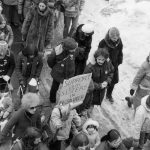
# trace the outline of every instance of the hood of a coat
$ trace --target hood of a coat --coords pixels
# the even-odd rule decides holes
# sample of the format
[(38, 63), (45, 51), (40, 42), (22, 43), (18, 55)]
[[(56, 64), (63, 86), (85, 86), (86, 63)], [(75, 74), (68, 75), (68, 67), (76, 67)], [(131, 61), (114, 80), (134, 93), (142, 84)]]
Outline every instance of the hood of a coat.
[(149, 95), (148, 95), (144, 97), (143, 97), (141, 101), (141, 105), (149, 112), (150, 112), (150, 108), (147, 107), (146, 102), (147, 99)]
[(115, 42), (112, 41), (109, 36), (109, 31), (108, 31), (104, 39), (108, 47), (113, 48), (117, 47), (119, 44), (121, 40), (120, 38)]

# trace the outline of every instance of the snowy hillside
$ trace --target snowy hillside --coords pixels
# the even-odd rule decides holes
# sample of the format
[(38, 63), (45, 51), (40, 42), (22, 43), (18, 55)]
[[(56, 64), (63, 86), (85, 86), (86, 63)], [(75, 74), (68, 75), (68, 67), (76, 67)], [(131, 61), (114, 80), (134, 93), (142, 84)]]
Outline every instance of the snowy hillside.
[(124, 101), (124, 97), (130, 94), (129, 93), (130, 85), (136, 72), (138, 68), (148, 55), (150, 51), (150, 9), (150, 2), (146, 1), (141, 1), (137, 3), (133, 0), (112, 0), (108, 3), (107, 1), (101, 0), (86, 0), (85, 8), (80, 18), (80, 23), (91, 22), (95, 27), (95, 31), (94, 38), (92, 44), (92, 48), (91, 52), (89, 56), (89, 61), (93, 63), (93, 54), (96, 49), (99, 42), (105, 35), (107, 31), (110, 27), (115, 26), (120, 30), (121, 36), (124, 46), (123, 52), (124, 54), (124, 59), (123, 63), (120, 67), (120, 81), (115, 88), (114, 94), (115, 102), (112, 106), (108, 101), (104, 100), (102, 105), (102, 109), (100, 108), (95, 108), (94, 112), (94, 116), (100, 123), (103, 129), (102, 134), (109, 129), (114, 127), (120, 130), (123, 136), (132, 136), (134, 131), (133, 122), (133, 110), (129, 109), (125, 100)]

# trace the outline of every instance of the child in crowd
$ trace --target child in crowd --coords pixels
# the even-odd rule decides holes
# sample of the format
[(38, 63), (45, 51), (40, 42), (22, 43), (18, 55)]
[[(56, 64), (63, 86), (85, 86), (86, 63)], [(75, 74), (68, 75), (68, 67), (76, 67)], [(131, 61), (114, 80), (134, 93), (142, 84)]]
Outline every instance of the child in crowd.
[(99, 125), (100, 124), (96, 121), (94, 119), (93, 121), (90, 117), (85, 123), (83, 126), (83, 132), (85, 132), (86, 133), (88, 137), (91, 150), (95, 150), (99, 145), (100, 143), (100, 139), (98, 131)]

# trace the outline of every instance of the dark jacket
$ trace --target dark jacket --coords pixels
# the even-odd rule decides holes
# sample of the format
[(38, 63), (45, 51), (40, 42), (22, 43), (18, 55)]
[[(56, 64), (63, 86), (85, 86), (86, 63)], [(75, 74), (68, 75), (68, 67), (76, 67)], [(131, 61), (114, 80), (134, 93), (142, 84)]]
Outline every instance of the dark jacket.
[(14, 56), (11, 52), (8, 52), (3, 59), (0, 59), (0, 76), (7, 75), (8, 75), (10, 78), (13, 72), (15, 67), (15, 63)]
[(112, 83), (118, 83), (119, 80), (118, 67), (121, 63), (122, 65), (123, 57), (123, 51), (122, 53), (123, 45), (121, 39), (120, 39), (115, 43), (112, 42), (109, 37), (108, 33), (107, 33), (105, 38), (102, 40), (100, 42), (98, 47), (101, 48), (105, 47), (107, 48), (109, 53), (109, 57), (114, 67), (114, 74), (113, 78)]
[(55, 51), (51, 51), (53, 52), (49, 55), (47, 62), (50, 68), (52, 68), (51, 74), (52, 78), (56, 80), (57, 82), (62, 83), (64, 79), (68, 79), (74, 76), (75, 72), (75, 54), (69, 54), (68, 52), (64, 51), (58, 55), (55, 54)]
[(83, 31), (81, 30), (83, 25), (85, 24), (80, 24), (82, 25), (79, 25), (74, 36), (74, 38), (78, 44), (78, 48), (79, 47), (84, 49), (84, 52), (80, 52), (79, 50), (79, 54), (77, 58), (76, 57), (76, 61), (86, 61), (88, 57), (89, 52), (90, 52), (92, 40), (92, 35), (94, 34), (88, 35), (90, 36), (85, 36)]
[[(104, 97), (105, 91), (105, 87), (104, 89), (98, 88), (97, 87), (98, 83), (99, 85), (105, 81), (109, 84), (111, 83), (113, 77), (113, 73), (114, 69), (110, 61), (109, 62), (105, 61), (103, 65), (101, 66), (97, 64), (97, 63), (93, 65), (89, 64), (85, 69), (84, 73), (92, 73), (92, 78), (94, 85), (94, 89), (92, 93), (93, 95), (93, 99), (92, 104), (97, 105), (101, 105), (101, 103)], [(86, 102), (86, 99), (85, 100)]]
[[(29, 62), (27, 57), (22, 54), (24, 53), (20, 52), (17, 59), (16, 70), (17, 76), (19, 80), (20, 81), (24, 79), (24, 77), (33, 78), (39, 78), (43, 65), (42, 56), (40, 55), (35, 56), (32, 62)], [(30, 76), (27, 76), (28, 73), (30, 69), (31, 74), (30, 72)], [(31, 68), (28, 69), (28, 67), (31, 63)]]
[(43, 15), (39, 10), (38, 7), (31, 7), (30, 10), (27, 15), (25, 19), (22, 27), (22, 31), (21, 31), (23, 36), (26, 41), (26, 45), (31, 44), (31, 42), (34, 42), (34, 45), (40, 50), (38, 51), (43, 51), (44, 48), (50, 44), (53, 38), (54, 23), (53, 18), (53, 14), (47, 6), (47, 8)]
[(15, 139), (19, 137), (23, 137), (22, 136), (27, 128), (31, 126), (36, 127), (40, 129), (41, 129), (41, 123), (40, 114), (38, 113), (33, 114), (35, 115), (29, 116), (27, 113), (25, 109), (20, 108), (18, 111), (14, 112), (14, 113), (3, 129), (0, 135), (0, 142), (4, 142), (3, 141), (6, 137), (12, 130), (13, 129), (14, 136), (13, 139)]

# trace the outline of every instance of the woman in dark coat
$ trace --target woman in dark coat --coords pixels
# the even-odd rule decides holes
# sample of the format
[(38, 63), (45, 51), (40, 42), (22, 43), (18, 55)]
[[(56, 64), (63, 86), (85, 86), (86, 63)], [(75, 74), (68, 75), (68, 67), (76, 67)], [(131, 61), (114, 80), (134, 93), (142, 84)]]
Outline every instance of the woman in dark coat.
[(111, 81), (113, 77), (113, 67), (110, 61), (107, 61), (109, 55), (107, 49), (103, 48), (99, 48), (95, 53), (94, 55), (96, 63), (94, 65), (90, 64), (86, 66), (84, 73), (92, 73), (92, 80), (89, 87), (88, 92), (83, 102), (77, 109), (78, 113), (80, 113), (84, 111), (85, 109), (89, 109), (91, 107), (92, 110), (93, 108), (93, 106), (96, 105), (101, 105), (102, 101), (103, 101), (106, 89), (109, 84), (111, 84)]
[(26, 43), (26, 45), (30, 44), (32, 41), (36, 48), (37, 47), (39, 51), (43, 52), (44, 48), (49, 48), (51, 47), (51, 43), (53, 38), (53, 31), (54, 27), (53, 14), (49, 8), (48, 5), (48, 0), (40, 0), (38, 5), (37, 7), (35, 6), (31, 7), (24, 21), (22, 28), (22, 33), (23, 39)]
[(53, 79), (53, 80), (50, 92), (50, 101), (51, 103), (55, 103), (56, 101), (56, 94), (59, 87), (60, 83), (63, 83), (64, 79), (68, 79), (74, 76), (75, 74), (75, 51), (77, 47), (77, 44), (75, 40), (71, 38), (67, 37), (69, 38), (64, 39), (62, 43), (56, 47), (48, 57), (48, 58), (47, 62), (50, 68), (52, 68), (51, 75)]
[(114, 101), (112, 97), (112, 92), (116, 83), (118, 83), (119, 79), (118, 67), (121, 63), (122, 65), (123, 58), (123, 54), (122, 50), (123, 48), (122, 39), (121, 41), (119, 30), (115, 27), (113, 27), (109, 29), (104, 39), (100, 41), (99, 46), (97, 47), (101, 48), (105, 47), (107, 48), (109, 53), (109, 57), (114, 67), (114, 75), (111, 83), (107, 89), (107, 92), (106, 97), (110, 100), (108, 101), (112, 102)]
[(104, 48), (99, 48), (95, 53), (94, 55), (96, 63), (93, 65), (89, 64), (85, 69), (84, 73), (92, 73), (92, 79), (94, 84), (93, 99), (92, 104), (95, 105), (101, 105), (103, 99), (105, 94), (106, 87), (110, 84), (111, 84), (112, 79), (113, 75), (113, 67), (110, 61), (107, 61), (108, 57), (108, 53), (106, 49)]
[(80, 25), (79, 25), (74, 36), (74, 38), (78, 44), (78, 47), (79, 53), (75, 60), (76, 68), (75, 67), (76, 73), (74, 74), (78, 75), (83, 73), (86, 65), (86, 61), (87, 61), (90, 50), (91, 50), (92, 36), (94, 33), (94, 27), (90, 24), (82, 24)]

